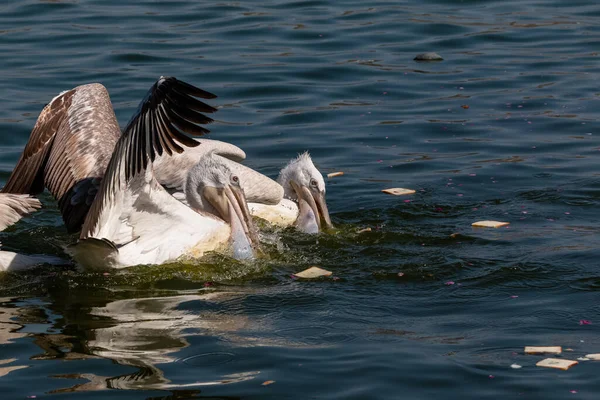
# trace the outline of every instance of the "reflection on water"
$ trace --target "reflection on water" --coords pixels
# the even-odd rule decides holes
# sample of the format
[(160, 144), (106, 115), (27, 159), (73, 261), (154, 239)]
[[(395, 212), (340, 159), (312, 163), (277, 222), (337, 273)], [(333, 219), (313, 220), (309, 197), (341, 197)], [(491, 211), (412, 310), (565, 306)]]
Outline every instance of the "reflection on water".
[[(216, 293), (209, 294), (120, 300), (109, 303), (105, 306), (92, 309), (91, 315), (110, 319), (115, 325), (93, 330), (94, 339), (87, 342), (91, 353), (96, 355), (114, 360), (120, 364), (138, 367), (138, 371), (132, 374), (105, 379), (105, 386), (110, 388), (129, 389), (167, 389), (175, 387), (189, 387), (232, 383), (254, 378), (261, 371), (252, 371), (236, 374), (228, 374), (216, 380), (192, 382), (181, 385), (172, 385), (158, 365), (180, 361), (174, 354), (189, 345), (185, 331), (194, 331), (220, 333), (240, 330), (246, 326), (248, 320), (244, 317), (226, 316), (217, 317), (178, 309), (185, 302), (210, 302), (232, 294)], [(86, 387), (78, 390), (89, 390), (90, 385)], [(97, 389), (92, 380), (89, 384)]]
[[(199, 338), (204, 336), (237, 348), (264, 346), (311, 348), (324, 346), (315, 336), (312, 340), (309, 331), (304, 330), (301, 337), (295, 339), (283, 333), (291, 329), (275, 330), (261, 318), (253, 319), (242, 312), (231, 313), (231, 308), (238, 308), (248, 295), (262, 295), (260, 291), (249, 292), (245, 291), (229, 292), (208, 291), (200, 294), (186, 294), (167, 297), (134, 298), (112, 301), (102, 306), (91, 307), (87, 314), (78, 316), (77, 329), (74, 335), (65, 334), (70, 328), (58, 333), (47, 317), (52, 312), (46, 309), (46, 304), (11, 301), (7, 298), (0, 300), (0, 345), (12, 343), (17, 339), (30, 338), (39, 351), (29, 356), (29, 360), (59, 360), (70, 361), (92, 359), (109, 359), (121, 365), (134, 368), (134, 372), (113, 376), (102, 376), (91, 373), (52, 374), (52, 378), (68, 380), (84, 380), (85, 382), (50, 390), (49, 393), (61, 393), (104, 390), (108, 389), (147, 390), (178, 390), (197, 387), (237, 383), (258, 378), (260, 370), (246, 370), (233, 373), (219, 373), (229, 368), (226, 364), (236, 361), (237, 353), (214, 349), (209, 345), (206, 352), (180, 354), (189, 346), (188, 337)], [(182, 363), (194, 369), (197, 380), (174, 384), (164, 372), (164, 365)], [(0, 374), (5, 375), (11, 372), (28, 366), (25, 360), (8, 359), (0, 361)]]
[(19, 308), (16, 307), (9, 304), (10, 299), (6, 298), (0, 298), (0, 345), (9, 343), (14, 340), (25, 336), (25, 334), (17, 332), (24, 326), (15, 321), (19, 316)]
[[(95, 358), (106, 358), (125, 366), (135, 367), (135, 372), (116, 376), (100, 376), (90, 373), (56, 374), (54, 378), (87, 381), (72, 386), (51, 390), (50, 393), (62, 393), (78, 391), (93, 391), (111, 389), (169, 389), (234, 383), (254, 378), (261, 371), (252, 371), (216, 376), (212, 379), (175, 385), (164, 375), (161, 365), (171, 363), (188, 361), (201, 355), (180, 360), (175, 353), (189, 345), (185, 336), (200, 333), (221, 334), (238, 331), (247, 325), (247, 317), (229, 317), (204, 313), (200, 314), (179, 308), (182, 304), (192, 302), (213, 302), (237, 294), (219, 293), (119, 300), (111, 302), (101, 307), (94, 307), (86, 318), (93, 325), (97, 325), (100, 318), (102, 327), (92, 328), (83, 325), (79, 327), (83, 335), (90, 338), (77, 346), (85, 349), (86, 354), (73, 351), (73, 344), (78, 338), (60, 333), (24, 333), (16, 332), (24, 326), (16, 322), (28, 310), (44, 310), (26, 304), (20, 308), (4, 299), (5, 306), (0, 309), (0, 345), (30, 335), (35, 344), (43, 350), (42, 354), (32, 355), (31, 359), (52, 359), (77, 360)], [(27, 365), (12, 365), (0, 368), (0, 373), (5, 375), (14, 370), (27, 367)], [(203, 375), (211, 375), (210, 369), (214, 363), (198, 366), (207, 370)], [(14, 363), (16, 359), (0, 360), (0, 365)]]
[[(18, 308), (8, 306), (6, 303), (11, 299), (0, 298), (0, 346), (8, 344), (19, 338), (23, 337), (26, 335), (17, 331), (23, 327), (23, 326), (16, 322), (15, 319), (18, 315)], [(0, 377), (7, 375), (11, 372), (20, 369), (27, 368), (27, 365), (13, 365), (17, 358), (2, 359), (0, 354)]]
[[(92, 337), (82, 343), (78, 343), (78, 347), (86, 349), (86, 354), (74, 351), (73, 344), (78, 338), (60, 333), (39, 332), (33, 333), (19, 332), (30, 323), (47, 323), (45, 319), (32, 320), (31, 315), (44, 313), (44, 308), (38, 304), (16, 303), (7, 298), (0, 300), (0, 345), (12, 343), (17, 339), (30, 337), (43, 353), (30, 356), (31, 360), (50, 360), (54, 359), (77, 360), (96, 358), (107, 358), (125, 366), (135, 367), (135, 372), (117, 376), (100, 376), (90, 373), (58, 374), (54, 378), (86, 380), (87, 382), (50, 391), (50, 393), (62, 393), (78, 391), (93, 391), (109, 389), (169, 389), (235, 383), (255, 378), (261, 371), (249, 371), (219, 376), (212, 380), (175, 385), (165, 377), (159, 365), (177, 362), (189, 362), (202, 356), (215, 356), (209, 353), (180, 360), (175, 354), (190, 344), (186, 340), (187, 335), (201, 333), (221, 334), (238, 331), (247, 325), (247, 317), (235, 317), (205, 313), (200, 314), (177, 308), (185, 302), (212, 302), (238, 294), (228, 293), (207, 293), (209, 294), (119, 300), (92, 309), (89, 315), (91, 322), (101, 318), (103, 327), (91, 329), (81, 326), (84, 336)], [(0, 359), (0, 377), (29, 366), (22, 363), (26, 360)], [(214, 362), (196, 365), (209, 371)]]
[(13, 371), (25, 368), (28, 366), (24, 365), (15, 365), (3, 367), (4, 364), (10, 364), (17, 360), (13, 358), (12, 359), (0, 360), (0, 377), (4, 376), (8, 374)]

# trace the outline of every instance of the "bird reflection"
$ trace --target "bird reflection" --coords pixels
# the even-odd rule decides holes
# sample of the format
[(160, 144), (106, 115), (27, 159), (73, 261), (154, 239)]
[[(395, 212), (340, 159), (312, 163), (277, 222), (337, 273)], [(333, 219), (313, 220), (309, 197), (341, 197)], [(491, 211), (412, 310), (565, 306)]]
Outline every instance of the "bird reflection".
[[(90, 391), (110, 389), (143, 390), (161, 389), (165, 390), (233, 383), (252, 379), (261, 371), (255, 371), (224, 375), (213, 380), (201, 381), (174, 385), (157, 365), (181, 361), (174, 354), (189, 346), (184, 331), (221, 331), (239, 330), (246, 326), (248, 318), (241, 316), (224, 318), (189, 311), (179, 308), (181, 304), (193, 301), (207, 302), (221, 296), (232, 294), (211, 294), (117, 300), (102, 307), (92, 308), (90, 315), (110, 322), (109, 326), (93, 329), (93, 338), (87, 342), (88, 351), (93, 355), (113, 360), (122, 365), (136, 367), (136, 372), (113, 377), (99, 376), (92, 374), (72, 374), (55, 376), (56, 378), (77, 379), (84, 379), (88, 381), (71, 387), (56, 390), (51, 393), (61, 393), (79, 391)], [(179, 399), (173, 391), (174, 395), (166, 398)], [(185, 390), (179, 394), (190, 392)]]
[[(18, 309), (14, 307), (9, 307), (7, 303), (10, 299), (0, 298), (0, 345), (8, 344), (19, 338), (26, 336), (25, 334), (18, 332), (23, 326), (14, 320), (18, 316)], [(0, 378), (14, 371), (28, 367), (25, 365), (13, 365), (16, 359), (12, 358), (4, 359), (0, 354)]]
[[(203, 294), (188, 294), (166, 297), (122, 299), (106, 303), (102, 300), (93, 307), (54, 308), (53, 304), (0, 302), (0, 344), (28, 336), (44, 353), (32, 355), (26, 364), (31, 364), (30, 360), (79, 360), (93, 358), (111, 360), (124, 367), (133, 367), (133, 371), (117, 376), (79, 372), (80, 363), (73, 372), (51, 376), (59, 381), (69, 380), (68, 386), (55, 389), (48, 393), (86, 392), (112, 389), (131, 390), (164, 390), (172, 393), (164, 398), (181, 399), (191, 396), (203, 387), (243, 382), (257, 378), (261, 372), (238, 364), (237, 348), (263, 346), (315, 348), (328, 346), (325, 333), (316, 342), (306, 339), (306, 326), (299, 337), (277, 328), (280, 316), (269, 314), (270, 304), (262, 301), (255, 309), (247, 309), (248, 295), (273, 297), (273, 290), (238, 288), (239, 292), (221, 292), (208, 289)], [(30, 323), (49, 326), (45, 332), (23, 333), (17, 331)], [(8, 373), (17, 367), (25, 368), (23, 360), (17, 365), (17, 360), (0, 360), (0, 369), (9, 367)], [(51, 331), (60, 327), (59, 333)], [(193, 347), (189, 342), (193, 336)], [(71, 380), (82, 380), (75, 384)]]
[(24, 327), (20, 323), (16, 322), (16, 319), (19, 315), (19, 309), (13, 305), (9, 304), (10, 300), (9, 298), (0, 298), (0, 345), (6, 344), (10, 343), (19, 338), (26, 336), (26, 335), (18, 331)]

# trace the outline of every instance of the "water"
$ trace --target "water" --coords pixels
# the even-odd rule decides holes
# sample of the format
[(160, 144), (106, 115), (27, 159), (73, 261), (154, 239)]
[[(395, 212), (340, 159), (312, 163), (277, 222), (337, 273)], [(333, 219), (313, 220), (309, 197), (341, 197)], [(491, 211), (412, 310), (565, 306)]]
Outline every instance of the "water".
[[(338, 232), (316, 237), (268, 231), (267, 259), (253, 264), (241, 264), (215, 254), (193, 265), (175, 264), (106, 275), (56, 268), (0, 276), (0, 390), (3, 399), (46, 399), (321, 398), (332, 399), (397, 398), (417, 399), (598, 398), (598, 364), (588, 360), (565, 372), (535, 367), (541, 356), (523, 355), (525, 345), (561, 345), (568, 360), (600, 351), (598, 208), (600, 204), (598, 95), (600, 7), (591, 1), (518, 1), (357, 2), (135, 2), (103, 1), (13, 1), (0, 7), (0, 179), (7, 179), (43, 106), (60, 91), (85, 83), (101, 82), (108, 88), (120, 122), (124, 125), (147, 89), (161, 75), (173, 75), (219, 95), (212, 137), (239, 145), (248, 153), (247, 164), (272, 177), (296, 153), (309, 149), (321, 172), (344, 171), (346, 175), (328, 180), (328, 205)], [(74, 237), (66, 235), (52, 198), (45, 194), (43, 211), (0, 234), (4, 249), (60, 255)], [(332, 271), (335, 277), (306, 283), (289, 276), (313, 264)], [(488, 219), (512, 222), (508, 229), (472, 229), (471, 222)], [(436, 51), (445, 58), (441, 63), (416, 63), (412, 58), (424, 51)], [(386, 187), (414, 188), (416, 195), (396, 198), (379, 192)]]

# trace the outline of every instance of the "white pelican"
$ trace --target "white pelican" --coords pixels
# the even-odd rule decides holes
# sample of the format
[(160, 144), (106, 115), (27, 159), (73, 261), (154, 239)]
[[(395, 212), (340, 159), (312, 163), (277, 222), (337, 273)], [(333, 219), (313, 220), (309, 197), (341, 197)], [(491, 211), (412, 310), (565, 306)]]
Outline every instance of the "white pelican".
[[(307, 233), (318, 233), (324, 224), (327, 228), (333, 227), (331, 222), (325, 199), (326, 188), (323, 176), (314, 165), (308, 151), (293, 159), (281, 170), (277, 182), (283, 187), (283, 199), (276, 205), (265, 204), (264, 202), (254, 202), (249, 200), (248, 206), (252, 215), (262, 218), (276, 225), (285, 226), (295, 225), (300, 231)], [(239, 173), (241, 179), (244, 183), (244, 175)]]
[[(200, 159), (211, 170), (205, 171), (200, 167), (190, 169), (189, 174), (196, 174), (196, 179), (187, 179), (186, 190), (197, 192), (204, 202), (186, 206), (169, 194), (156, 179), (152, 166), (157, 157), (182, 153), (184, 148), (202, 145), (185, 134), (202, 135), (209, 131), (198, 125), (213, 122), (201, 112), (211, 113), (217, 110), (196, 98), (209, 99), (217, 96), (174, 78), (161, 77), (148, 92), (121, 135), (107, 91), (101, 84), (84, 85), (60, 94), (47, 105), (40, 115), (22, 155), (3, 191), (22, 193), (35, 193), (41, 191), (45, 185), (57, 199), (67, 228), (72, 231), (81, 227), (79, 243), (69, 250), (73, 258), (83, 267), (103, 269), (110, 267), (119, 268), (142, 264), (159, 264), (177, 259), (182, 256), (199, 257), (206, 251), (218, 248), (233, 238), (234, 254), (246, 258), (249, 254), (240, 238), (246, 236), (245, 244), (255, 244), (252, 223), (244, 214), (245, 200), (237, 178), (212, 159)], [(210, 210), (219, 212), (220, 216), (210, 215)]]
[[(14, 224), (27, 214), (35, 211), (41, 207), (39, 200), (24, 194), (16, 194), (0, 193), (0, 232), (9, 226)], [(39, 255), (27, 255), (6, 251), (0, 251), (0, 271), (15, 271), (46, 263), (55, 264), (64, 264), (65, 262), (56, 257)]]

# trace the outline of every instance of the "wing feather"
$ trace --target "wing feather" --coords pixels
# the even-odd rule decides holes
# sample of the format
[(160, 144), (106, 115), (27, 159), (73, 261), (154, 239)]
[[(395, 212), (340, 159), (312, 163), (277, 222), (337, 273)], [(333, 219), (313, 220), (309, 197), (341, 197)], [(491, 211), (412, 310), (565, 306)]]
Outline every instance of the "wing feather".
[(170, 189), (182, 191), (184, 186), (188, 171), (206, 154), (212, 151), (216, 154), (235, 161), (243, 161), (246, 157), (245, 152), (240, 148), (232, 144), (220, 141), (207, 139), (196, 139), (200, 144), (199, 146), (187, 149), (182, 153), (178, 154), (157, 156), (153, 164), (154, 173), (155, 177), (160, 184)]
[[(187, 121), (175, 112), (166, 108), (165, 111), (168, 117), (177, 128), (182, 131), (193, 135), (200, 136), (205, 134), (209, 132), (207, 129), (195, 124), (195, 123)], [(188, 140), (193, 141), (191, 138), (187, 138)]]
[(39, 200), (28, 195), (24, 194), (18, 194), (0, 193), (0, 230), (3, 230), (20, 220), (26, 214), (33, 212), (41, 207)]
[(54, 98), (42, 111), (34, 127), (22, 155), (2, 191), (6, 193), (21, 193), (38, 194), (46, 186), (57, 200), (68, 232), (78, 231), (82, 225), (98, 186), (99, 181), (103, 176), (114, 147), (120, 135), (120, 130), (106, 89), (101, 84), (88, 84), (67, 91)]
[[(124, 193), (134, 180), (139, 186), (129, 189), (133, 191), (162, 190), (153, 177), (152, 169), (148, 167), (148, 160), (151, 160), (163, 151), (170, 153), (182, 153), (183, 146), (190, 147), (199, 146), (199, 142), (192, 139), (186, 134), (206, 134), (208, 130), (197, 127), (191, 128), (192, 122), (180, 117), (176, 121), (172, 117), (176, 112), (178, 116), (186, 115), (184, 110), (192, 108), (197, 111), (212, 112), (217, 110), (192, 97), (213, 98), (217, 96), (171, 77), (161, 77), (150, 89), (127, 125), (116, 145), (97, 195), (86, 218), (80, 237), (82, 239), (100, 236), (108, 238), (119, 231), (120, 216), (128, 205), (124, 204), (127, 200)], [(177, 102), (171, 100), (171, 96), (177, 97)]]
[(189, 109), (183, 108), (179, 108), (177, 111), (173, 110), (179, 117), (196, 124), (208, 124), (213, 122), (213, 120), (205, 115), (195, 111)]
[(283, 199), (284, 191), (283, 187), (278, 183), (265, 175), (244, 165), (226, 158), (222, 158), (221, 163), (227, 165), (230, 170), (239, 177), (240, 185), (244, 191), (247, 202), (259, 203), (269, 205), (273, 205), (277, 204)]
[(55, 135), (66, 118), (67, 112), (71, 104), (75, 90), (70, 90), (58, 96), (45, 106), (38, 118), (22, 154), (6, 184), (1, 192), (8, 193), (37, 194), (43, 191), (44, 185), (43, 169), (52, 146)]
[[(175, 103), (180, 106), (185, 104), (186, 108), (200, 112), (213, 113), (217, 111), (215, 108), (205, 103), (194, 98), (195, 97), (192, 91), (178, 90), (176, 89), (169, 93), (169, 100)], [(210, 99), (215, 97), (199, 97), (202, 98), (206, 98)]]

